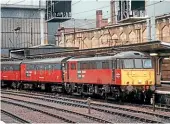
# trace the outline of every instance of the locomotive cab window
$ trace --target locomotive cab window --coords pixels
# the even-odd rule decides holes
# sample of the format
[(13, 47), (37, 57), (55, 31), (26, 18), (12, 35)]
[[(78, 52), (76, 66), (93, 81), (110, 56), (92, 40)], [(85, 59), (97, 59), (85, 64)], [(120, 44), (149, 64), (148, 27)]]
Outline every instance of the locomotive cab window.
[(129, 69), (134, 68), (134, 63), (133, 59), (124, 59), (123, 61), (125, 62), (123, 64), (125, 69)]
[(143, 68), (142, 65), (142, 60), (140, 59), (134, 59), (135, 63), (135, 68), (139, 68), (139, 69)]
[(151, 59), (143, 59), (143, 67), (146, 68), (152, 68), (152, 63)]

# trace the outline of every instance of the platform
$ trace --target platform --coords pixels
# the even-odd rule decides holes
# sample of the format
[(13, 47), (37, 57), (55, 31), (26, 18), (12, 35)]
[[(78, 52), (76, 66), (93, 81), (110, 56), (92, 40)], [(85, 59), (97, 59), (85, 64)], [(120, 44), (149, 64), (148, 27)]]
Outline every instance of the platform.
[(166, 94), (164, 95), (170, 94), (170, 81), (161, 81), (161, 86), (156, 88), (156, 91), (154, 91), (158, 94)]

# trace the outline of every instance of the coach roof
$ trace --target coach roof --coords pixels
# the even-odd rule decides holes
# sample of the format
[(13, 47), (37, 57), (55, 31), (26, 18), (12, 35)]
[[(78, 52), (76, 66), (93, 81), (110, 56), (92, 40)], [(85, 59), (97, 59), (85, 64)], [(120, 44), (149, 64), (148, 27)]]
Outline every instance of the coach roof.
[(1, 65), (4, 64), (8, 64), (12, 65), (15, 64), (19, 64), (17, 65), (21, 64), (22, 61), (1, 61)]
[(59, 58), (51, 58), (41, 59), (27, 60), (26, 60), (21, 63), (26, 63), (24, 64), (31, 63), (59, 63), (63, 61), (63, 60), (67, 58), (68, 57), (63, 57)]

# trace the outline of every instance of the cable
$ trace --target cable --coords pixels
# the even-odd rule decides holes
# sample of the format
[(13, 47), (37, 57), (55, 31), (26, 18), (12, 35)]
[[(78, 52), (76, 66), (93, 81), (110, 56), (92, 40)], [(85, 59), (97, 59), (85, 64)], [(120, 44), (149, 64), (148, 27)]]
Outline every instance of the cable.
[[(146, 6), (145, 7), (151, 6), (162, 2), (164, 1), (160, 1), (152, 4), (150, 4)], [(78, 28), (86, 26), (87, 24), (83, 25)], [(94, 23), (89, 22), (91, 23), (88, 24), (93, 24), (97, 22), (96, 20)], [(138, 9), (142, 8), (144, 7), (139, 7)], [(118, 16), (116, 14), (113, 16)], [(111, 17), (108, 17), (109, 20)], [(155, 16), (152, 16), (149, 18), (153, 17)], [(98, 20), (101, 21), (103, 20)]]
[(11, 1), (9, 0), (6, 2), (6, 5)]
[(9, 4), (6, 5), (13, 5), (24, 2), (26, 0), (22, 0), (20, 1), (15, 3)]
[(98, 8), (85, 11), (83, 11), (78, 13), (74, 13), (71, 15), (75, 15), (88, 12), (95, 10), (95, 11), (99, 9), (110, 7), (110, 4), (109, 6), (105, 6)]
[(82, 1), (83, 0), (79, 0), (79, 1), (73, 4), (72, 5), (72, 6), (77, 4), (78, 3)]

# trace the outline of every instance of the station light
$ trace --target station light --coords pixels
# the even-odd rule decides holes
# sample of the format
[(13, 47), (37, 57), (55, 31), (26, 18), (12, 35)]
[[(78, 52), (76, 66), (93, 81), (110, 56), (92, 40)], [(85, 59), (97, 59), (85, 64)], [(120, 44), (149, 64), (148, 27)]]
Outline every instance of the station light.
[(150, 53), (150, 56), (158, 56), (158, 53)]
[(166, 57), (166, 58), (163, 59), (165, 60), (170, 60), (170, 57)]

